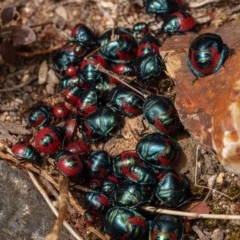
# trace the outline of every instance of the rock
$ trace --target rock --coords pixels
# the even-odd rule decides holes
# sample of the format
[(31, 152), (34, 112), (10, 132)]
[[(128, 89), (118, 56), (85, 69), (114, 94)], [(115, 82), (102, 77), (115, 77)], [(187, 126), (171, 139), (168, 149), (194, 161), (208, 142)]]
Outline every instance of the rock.
[(165, 60), (168, 73), (174, 80), (176, 87), (176, 97), (175, 104), (182, 122), (191, 135), (197, 139), (203, 144), (215, 150), (220, 161), (224, 165), (226, 169), (236, 173), (240, 173), (240, 81), (240, 29), (235, 27), (240, 24), (240, 19), (227, 23), (218, 29), (212, 28), (208, 28), (208, 32), (216, 33), (222, 37), (224, 43), (228, 45), (230, 49), (234, 49), (234, 54), (228, 58), (224, 64), (217, 73), (199, 79), (193, 84), (195, 77), (187, 66), (187, 55), (191, 41), (198, 35), (194, 33), (190, 33), (183, 35), (172, 36), (166, 40), (160, 50), (161, 55)]
[[(21, 239), (44, 240), (46, 234), (50, 232), (55, 220), (55, 216), (49, 208), (45, 201), (34, 185), (30, 181), (28, 176), (22, 171), (12, 167), (5, 163), (4, 161), (0, 160), (0, 190), (1, 194), (0, 203), (0, 227), (1, 231), (0, 236), (1, 239), (16, 240)], [(63, 229), (60, 236), (60, 239), (68, 240), (72, 240), (74, 239), (67, 230)]]

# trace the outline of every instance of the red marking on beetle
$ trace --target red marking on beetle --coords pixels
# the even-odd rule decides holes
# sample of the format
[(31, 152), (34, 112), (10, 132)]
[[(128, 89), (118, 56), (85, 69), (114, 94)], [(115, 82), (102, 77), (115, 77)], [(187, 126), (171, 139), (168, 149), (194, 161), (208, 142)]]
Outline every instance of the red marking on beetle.
[[(198, 50), (192, 51), (190, 58), (191, 66), (192, 64), (193, 68), (200, 72), (202, 74), (207, 75), (213, 73), (217, 66), (219, 62), (221, 57), (221, 53), (218, 52), (214, 47), (210, 47), (210, 48), (200, 50), (203, 51), (205, 50), (210, 51), (211, 55), (211, 65), (208, 67), (204, 69), (198, 66), (198, 63), (194, 60), (196, 55), (201, 51)], [(200, 63), (199, 65), (201, 65)]]

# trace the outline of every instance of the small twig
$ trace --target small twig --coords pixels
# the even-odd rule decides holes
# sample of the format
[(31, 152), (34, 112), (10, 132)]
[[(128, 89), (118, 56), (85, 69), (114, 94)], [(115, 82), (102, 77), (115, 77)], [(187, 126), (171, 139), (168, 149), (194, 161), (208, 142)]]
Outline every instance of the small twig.
[(13, 87), (2, 89), (0, 89), (0, 93), (9, 92), (14, 91), (20, 89), (29, 84), (35, 80), (37, 80), (37, 76), (35, 75), (33, 76), (27, 81), (18, 85), (16, 85)]
[[(37, 181), (37, 180), (33, 174), (32, 172), (31, 174), (31, 172), (27, 170), (28, 174), (32, 181), (39, 191), (44, 198), (47, 203), (55, 215), (58, 216), (58, 212), (57, 211), (50, 200), (45, 192)], [(82, 240), (84, 239), (80, 237), (72, 228), (66, 221), (63, 221), (63, 226), (78, 240)], [(52, 238), (51, 240), (53, 240)]]
[(37, 55), (42, 55), (52, 53), (52, 52), (62, 48), (64, 44), (62, 43), (60, 44), (59, 44), (55, 46), (53, 46), (49, 48), (41, 50), (37, 50), (32, 52), (17, 52), (18, 55), (22, 57), (33, 57)]
[(67, 212), (68, 193), (68, 179), (62, 176), (60, 178), (60, 194), (58, 198), (58, 215), (53, 227), (51, 231), (45, 238), (45, 240), (57, 240), (59, 237), (61, 229), (62, 226), (65, 218), (66, 218)]
[(174, 210), (165, 209), (157, 208), (153, 206), (143, 206), (142, 209), (149, 212), (154, 213), (163, 214), (167, 214), (179, 216), (191, 218), (196, 219), (214, 219), (233, 220), (240, 220), (240, 215), (234, 215), (216, 214), (204, 214), (191, 212), (187, 212)]
[(222, 0), (203, 0), (205, 1), (195, 2), (196, 1), (192, 2), (194, 1), (189, 1), (189, 7), (192, 8), (198, 8), (211, 3), (215, 3), (220, 1)]

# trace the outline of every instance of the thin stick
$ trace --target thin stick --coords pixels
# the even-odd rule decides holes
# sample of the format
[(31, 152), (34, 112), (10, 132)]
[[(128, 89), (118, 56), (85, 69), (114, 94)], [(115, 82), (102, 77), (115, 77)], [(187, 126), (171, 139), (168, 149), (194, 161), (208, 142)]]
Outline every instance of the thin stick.
[[(38, 182), (33, 173), (31, 173), (28, 169), (27, 171), (29, 176), (34, 184), (37, 188), (40, 193), (43, 197), (55, 215), (56, 216), (58, 217), (58, 213), (57, 211), (50, 200), (45, 192)], [(75, 239), (79, 240), (83, 240), (83, 238), (78, 235), (66, 221), (63, 221), (63, 225), (75, 238)]]
[(63, 47), (64, 44), (60, 43), (62, 44), (59, 44), (55, 46), (45, 49), (41, 50), (37, 50), (32, 52), (17, 52), (18, 55), (24, 57), (33, 57), (37, 55), (40, 55), (52, 53), (54, 51), (59, 49)]
[(45, 238), (45, 240), (56, 240), (59, 238), (61, 229), (62, 226), (65, 218), (66, 218), (67, 212), (68, 194), (68, 183), (69, 183), (68, 179), (62, 176), (60, 178), (60, 194), (58, 198), (58, 215), (53, 227), (51, 231)]
[(30, 78), (31, 79), (27, 81), (18, 85), (16, 85), (13, 87), (2, 89), (0, 89), (0, 93), (9, 92), (17, 90), (24, 87), (25, 86), (31, 83), (32, 81), (37, 80), (37, 77), (36, 76), (33, 76)]
[(216, 214), (203, 214), (199, 213), (187, 212), (172, 210), (158, 208), (151, 206), (143, 206), (142, 209), (144, 210), (152, 213), (167, 214), (179, 216), (192, 218), (197, 219), (214, 219), (233, 220), (240, 220), (240, 215), (234, 215)]

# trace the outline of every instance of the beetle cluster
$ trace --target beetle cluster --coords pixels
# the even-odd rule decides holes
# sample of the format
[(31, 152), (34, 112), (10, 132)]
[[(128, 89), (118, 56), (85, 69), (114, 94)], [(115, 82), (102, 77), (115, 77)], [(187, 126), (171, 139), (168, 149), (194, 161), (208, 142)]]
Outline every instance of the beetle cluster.
[[(55, 167), (60, 173), (76, 182), (82, 178), (90, 190), (84, 197), (85, 217), (87, 224), (95, 224), (101, 218), (104, 231), (114, 239), (183, 239), (183, 224), (181, 218), (167, 215), (161, 215), (154, 218), (146, 214), (140, 207), (150, 204), (175, 209), (181, 206), (191, 198), (189, 183), (185, 176), (175, 171), (174, 167), (181, 157), (181, 150), (179, 144), (174, 138), (175, 134), (182, 126), (173, 103), (166, 96), (151, 95), (147, 97), (143, 89), (161, 76), (164, 64), (159, 53), (160, 41), (150, 33), (146, 23), (141, 22), (134, 25), (132, 30), (127, 28), (119, 27), (108, 30), (98, 36), (83, 24), (76, 25), (72, 31), (72, 39), (63, 46), (53, 57), (54, 70), (60, 75), (61, 101), (52, 106), (44, 105), (36, 106), (29, 115), (28, 120), (29, 126), (38, 129), (34, 139), (34, 144), (23, 142), (15, 144), (12, 148), (13, 153), (20, 158), (25, 159), (37, 165), (44, 165), (44, 155), (49, 155), (55, 159)], [(230, 51), (217, 34), (202, 34), (192, 42), (189, 52), (188, 64), (193, 73), (197, 76), (204, 76), (218, 71), (228, 55)], [(91, 145), (109, 139), (115, 130), (121, 129), (125, 117), (133, 118), (141, 114), (154, 132), (143, 136), (138, 142), (134, 150), (127, 150), (113, 156), (104, 150), (91, 150)], [(194, 22), (190, 16), (180, 8), (178, 1), (149, 1), (145, 0), (144, 5), (148, 13), (166, 14), (162, 30), (166, 33), (178, 33), (192, 29)], [(136, 78), (136, 82), (125, 84), (130, 79)]]
[(183, 9), (183, 5), (180, 0), (143, 0), (143, 4), (145, 9), (148, 14), (155, 14), (163, 16), (164, 20), (162, 25), (161, 32), (165, 33), (169, 35), (179, 33), (183, 33), (192, 30), (195, 26), (195, 22), (193, 17), (188, 12)]
[[(194, 39), (190, 46), (188, 55), (187, 59), (187, 63), (190, 69), (197, 79), (199, 77), (204, 77), (217, 72), (226, 60), (228, 56), (232, 54), (232, 50), (230, 50), (226, 44), (224, 44), (220, 36), (216, 34), (210, 33), (201, 34), (201, 35)], [(143, 0), (143, 2), (145, 9), (148, 14), (155, 14), (163, 16), (164, 20), (161, 31), (169, 35), (179, 33), (183, 33), (194, 29), (195, 23), (193, 17), (187, 12), (182, 9), (183, 5), (180, 0)]]

